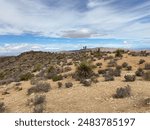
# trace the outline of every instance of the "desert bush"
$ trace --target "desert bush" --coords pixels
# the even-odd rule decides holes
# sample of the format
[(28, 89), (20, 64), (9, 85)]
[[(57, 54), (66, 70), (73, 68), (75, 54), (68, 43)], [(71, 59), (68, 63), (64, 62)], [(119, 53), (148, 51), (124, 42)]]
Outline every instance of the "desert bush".
[(132, 70), (132, 65), (131, 67), (130, 65), (126, 67), (126, 71), (127, 69), (128, 71)]
[(145, 70), (150, 70), (150, 63), (146, 63), (145, 66)]
[(30, 106), (34, 106), (40, 104), (45, 103), (45, 99), (46, 99), (45, 95), (33, 95), (35, 96), (27, 100), (27, 105)]
[(44, 103), (46, 98), (45, 95), (36, 95), (33, 101), (33, 104), (36, 105)]
[(126, 82), (131, 82), (135, 81), (136, 77), (135, 75), (125, 75), (124, 77)]
[(104, 74), (105, 81), (114, 81), (114, 79), (113, 75), (106, 74), (105, 76)]
[(68, 88), (73, 87), (73, 83), (69, 82), (67, 83), (65, 83), (65, 87)]
[(40, 82), (38, 83), (27, 90), (27, 94), (29, 95), (33, 93), (44, 92), (48, 92), (51, 88), (50, 84), (45, 82)]
[(137, 68), (139, 69), (135, 72), (136, 76), (143, 76), (144, 72), (145, 71), (141, 68)]
[(44, 110), (45, 109), (46, 97), (45, 95), (36, 95), (35, 94), (31, 95), (32, 97), (27, 100), (27, 107), (28, 105), (31, 109), (32, 107), (33, 112), (36, 113), (42, 113)]
[(24, 74), (22, 74), (20, 75), (20, 79), (21, 81), (25, 81), (30, 80), (33, 76), (34, 78), (34, 74), (30, 73), (32, 72), (28, 72)]
[(58, 88), (61, 88), (63, 86), (62, 82), (58, 82)]
[(144, 80), (149, 81), (150, 81), (150, 71), (148, 71), (144, 73), (143, 76)]
[(127, 61), (126, 63), (125, 61), (122, 65), (123, 68), (126, 68), (128, 65)]
[(52, 79), (55, 83), (55, 81), (59, 81), (63, 79), (63, 76), (61, 75), (56, 75), (52, 77)]
[(6, 112), (5, 111), (5, 106), (4, 102), (1, 102), (0, 100), (0, 113)]
[(121, 70), (119, 69), (115, 69), (113, 72), (114, 76), (118, 77), (121, 76)]
[(139, 62), (139, 64), (142, 64), (146, 61), (144, 59), (140, 59)]
[(131, 96), (131, 88), (128, 84), (127, 86), (119, 88), (117, 88), (116, 93), (114, 96), (116, 98), (123, 98)]
[(123, 57), (123, 55), (122, 55), (124, 52), (125, 51), (121, 49), (117, 49), (115, 52), (115, 57)]
[(82, 79), (87, 79), (92, 77), (94, 73), (92, 69), (91, 64), (86, 62), (81, 62), (78, 66), (75, 73), (74, 78), (80, 81)]

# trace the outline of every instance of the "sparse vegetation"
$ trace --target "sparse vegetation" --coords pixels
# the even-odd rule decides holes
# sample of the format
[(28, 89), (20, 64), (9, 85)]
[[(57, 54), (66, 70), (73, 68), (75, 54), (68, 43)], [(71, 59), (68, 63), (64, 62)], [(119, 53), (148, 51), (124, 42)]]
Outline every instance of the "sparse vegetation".
[[(131, 109), (133, 113), (134, 112), (149, 112), (150, 100), (148, 96), (149, 92), (150, 92), (148, 88), (150, 84), (150, 65), (149, 60), (150, 56), (150, 52), (144, 51), (124, 51), (112, 49), (108, 50), (93, 49), (89, 49), (83, 50), (73, 51), (61, 53), (57, 52), (49, 53), (51, 52), (27, 52), (22, 54), (18, 56), (8, 57), (0, 57), (0, 112), (33, 112), (37, 113), (46, 112), (92, 112), (130, 112)], [(114, 92), (114, 98), (123, 98), (131, 96), (131, 87), (125, 85), (127, 84), (132, 85), (133, 91), (133, 97), (127, 99), (123, 99), (118, 100), (110, 98)], [(26, 106), (24, 100), (25, 99), (28, 98)], [(120, 88), (116, 89), (117, 85)], [(88, 106), (91, 105), (93, 109)], [(52, 88), (52, 92), (48, 92), (51, 90)], [(24, 82), (19, 82), (22, 80)], [(53, 86), (51, 89), (51, 84)], [(26, 93), (28, 95), (23, 95)], [(82, 87), (84, 86), (88, 88)]]
[(116, 93), (114, 96), (116, 98), (123, 98), (131, 96), (131, 88), (128, 84), (127, 86), (119, 88), (117, 88)]
[(51, 88), (50, 84), (45, 82), (40, 82), (30, 88), (28, 89), (27, 94), (29, 95), (33, 93), (44, 92), (48, 92)]
[(125, 75), (124, 77), (126, 82), (131, 82), (135, 81), (136, 77), (135, 75)]

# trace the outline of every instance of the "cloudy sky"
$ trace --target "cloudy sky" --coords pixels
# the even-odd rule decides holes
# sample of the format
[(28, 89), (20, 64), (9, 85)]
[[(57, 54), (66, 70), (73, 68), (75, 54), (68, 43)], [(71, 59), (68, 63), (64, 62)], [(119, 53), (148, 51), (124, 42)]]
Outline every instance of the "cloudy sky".
[(75, 49), (80, 49), (84, 45), (91, 47), (103, 46), (110, 47), (140, 48), (150, 48), (150, 0), (0, 0), (0, 54), (15, 54), (19, 53), (23, 51), (34, 50), (38, 50), (53, 51)]

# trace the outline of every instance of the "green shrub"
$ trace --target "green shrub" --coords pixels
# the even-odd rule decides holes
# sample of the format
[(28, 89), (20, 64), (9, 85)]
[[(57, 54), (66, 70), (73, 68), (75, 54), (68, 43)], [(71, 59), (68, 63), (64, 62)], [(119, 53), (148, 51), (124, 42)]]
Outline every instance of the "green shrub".
[(52, 80), (55, 81), (59, 81), (63, 79), (63, 76), (61, 75), (56, 75), (52, 77)]
[(92, 77), (94, 73), (92, 69), (91, 64), (87, 62), (81, 62), (78, 66), (75, 73), (75, 79), (79, 80), (83, 79), (87, 79)]

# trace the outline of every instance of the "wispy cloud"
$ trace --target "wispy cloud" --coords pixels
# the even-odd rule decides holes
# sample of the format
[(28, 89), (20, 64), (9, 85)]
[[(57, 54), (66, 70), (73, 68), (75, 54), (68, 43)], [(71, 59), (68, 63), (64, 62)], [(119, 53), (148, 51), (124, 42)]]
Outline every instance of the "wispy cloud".
[[(67, 37), (103, 37), (103, 33), (107, 33), (107, 37), (133, 37), (142, 38), (150, 34), (150, 17), (148, 17), (150, 14), (150, 1), (143, 0), (143, 2), (138, 2), (142, 0), (131, 0), (133, 1), (128, 0), (124, 1), (112, 0), (103, 1), (105, 0), (85, 0), (84, 2), (80, 0), (66, 0), (68, 1), (61, 0), (57, 0), (57, 2), (54, 0), (19, 0), (21, 1), (16, 0), (10, 1), (12, 0), (0, 0), (0, 7), (1, 8), (0, 15), (0, 26), (2, 26), (0, 29), (0, 34), (20, 34), (28, 32), (51, 37), (58, 37), (62, 36)], [(142, 18), (147, 19), (147, 24), (140, 21)], [(89, 30), (91, 31), (89, 32), (82, 31), (82, 28)], [(132, 4), (132, 7), (129, 6)]]
[[(150, 1), (148, 0), (12, 0), (0, 0), (0, 35), (17, 35), (21, 36), (24, 34), (31, 34), (37, 36), (51, 37), (62, 38), (107, 38), (107, 39), (111, 38), (122, 39), (131, 45), (136, 45), (133, 43), (137, 42), (143, 45), (149, 45), (150, 41)], [(51, 44), (51, 46), (47, 45), (42, 45), (30, 43), (30, 41), (26, 42), (22, 42), (18, 40), (18, 43), (13, 41), (12, 40), (12, 44), (4, 46), (4, 44), (0, 45), (0, 49), (1, 53), (9, 50), (12, 51), (28, 50), (28, 47), (32, 49), (37, 50), (41, 48), (44, 50), (52, 48), (56, 50), (59, 49), (63, 49), (63, 46), (59, 46)], [(125, 42), (120, 42), (121, 46), (123, 46)], [(79, 48), (77, 43), (75, 47)], [(68, 48), (70, 47), (68, 44)]]

